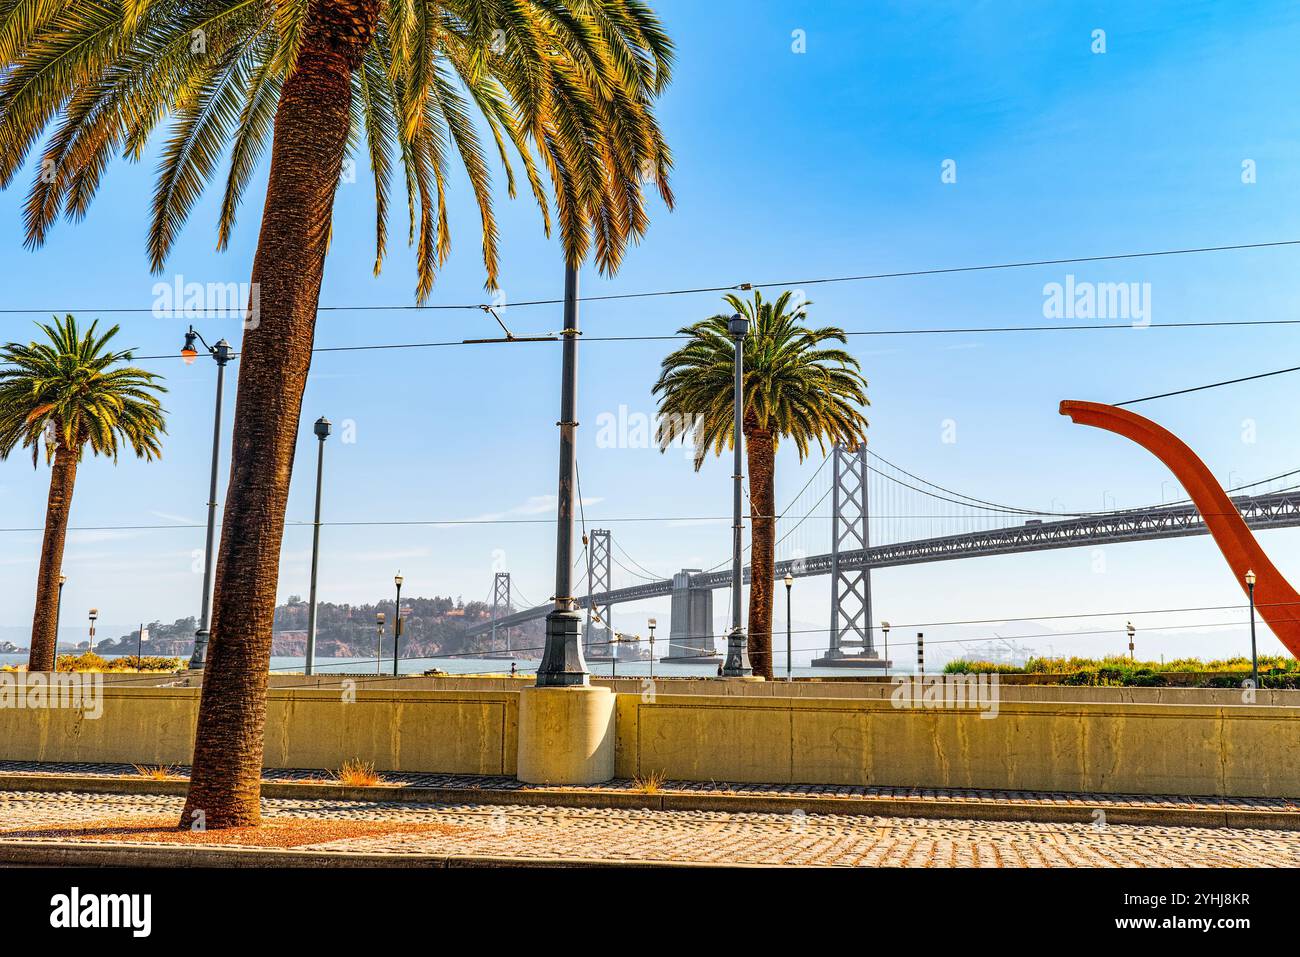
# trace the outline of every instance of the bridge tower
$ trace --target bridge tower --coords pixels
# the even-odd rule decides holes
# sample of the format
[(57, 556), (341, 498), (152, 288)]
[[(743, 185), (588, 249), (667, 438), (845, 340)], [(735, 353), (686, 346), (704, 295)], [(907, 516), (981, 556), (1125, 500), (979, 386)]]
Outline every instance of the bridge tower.
[(659, 659), (665, 662), (684, 662), (713, 665), (722, 664), (722, 658), (717, 655), (714, 636), (713, 593), (712, 588), (704, 585), (692, 587), (691, 576), (701, 574), (701, 569), (685, 569), (672, 576), (671, 611), (668, 654)]
[[(496, 572), (494, 578), (492, 609), (492, 650), (497, 651), (497, 628), (496, 621), (501, 617), (510, 614), (511, 602), (511, 572)], [(510, 630), (507, 626), (503, 631), (505, 638), (505, 651), (510, 652)]]
[(857, 550), (864, 552), (869, 548), (867, 447), (862, 443), (855, 451), (837, 443), (832, 452), (832, 476), (831, 625), (828, 650), (824, 656), (811, 662), (818, 667), (886, 668), (890, 664), (879, 657), (873, 642), (870, 567), (862, 563), (854, 568), (846, 553)]
[(612, 563), (610, 533), (609, 529), (593, 529), (588, 536), (587, 549), (587, 574), (588, 594), (584, 652), (588, 660), (613, 657), (617, 646), (611, 642), (613, 637), (611, 607), (608, 603), (592, 607), (592, 595), (610, 592), (612, 585)]

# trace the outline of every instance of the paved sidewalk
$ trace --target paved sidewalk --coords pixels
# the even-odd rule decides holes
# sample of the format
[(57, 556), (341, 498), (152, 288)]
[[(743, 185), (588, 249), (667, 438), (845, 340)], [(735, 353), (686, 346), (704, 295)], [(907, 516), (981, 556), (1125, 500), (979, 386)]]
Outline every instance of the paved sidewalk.
[[(0, 862), (77, 862), (76, 854), (116, 854), (97, 863), (139, 864), (222, 863), (287, 863), (285, 855), (311, 856), (313, 864), (607, 863), (734, 865), (1072, 867), (1201, 867), (1300, 866), (1300, 831), (915, 819), (893, 817), (512, 806), (264, 799), (264, 831), (280, 858), (254, 851), (262, 837), (255, 832), (210, 832), (201, 838), (203, 858), (194, 858), (194, 847), (169, 845), (172, 834), (158, 834), (178, 821), (183, 802), (181, 796), (0, 791)], [(312, 836), (321, 829), (339, 831), (343, 836)]]
[[(916, 802), (959, 802), (1013, 806), (1053, 806), (1107, 810), (1122, 807), (1225, 811), (1264, 811), (1277, 814), (1300, 814), (1300, 800), (1284, 797), (1207, 797), (1190, 794), (1109, 794), (1054, 791), (994, 791), (972, 788), (897, 788), (831, 784), (745, 784), (726, 781), (695, 781), (661, 780), (655, 794), (693, 794), (700, 797), (858, 798), (864, 800)], [(406, 789), (440, 791), (486, 792), (592, 794), (646, 794), (636, 780), (624, 778), (593, 785), (524, 784), (521, 780), (498, 775), (439, 774), (422, 771), (387, 771), (380, 775), (383, 784)], [(45, 778), (124, 778), (136, 781), (147, 780), (134, 765), (99, 763), (0, 761), (0, 780), (9, 775), (38, 776)], [(268, 783), (317, 783), (330, 780), (334, 773), (323, 768), (265, 768), (262, 779)], [(191, 772), (187, 765), (172, 765), (168, 769), (177, 779), (186, 780)]]

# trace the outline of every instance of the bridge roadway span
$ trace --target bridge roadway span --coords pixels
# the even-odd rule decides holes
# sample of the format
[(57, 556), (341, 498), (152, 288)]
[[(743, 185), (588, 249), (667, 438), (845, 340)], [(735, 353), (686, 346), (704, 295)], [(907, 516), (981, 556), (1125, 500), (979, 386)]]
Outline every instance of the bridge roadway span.
[[(1141, 541), (1207, 534), (1207, 528), (1194, 505), (1186, 504), (1092, 514), (1056, 521), (1028, 521), (1020, 525), (844, 551), (839, 555), (842, 566), (875, 568), (1090, 545)], [(1300, 489), (1233, 498), (1244, 519), (1252, 530), (1300, 526)], [(612, 590), (594, 595), (596, 605), (617, 604), (673, 594), (673, 580), (667, 579)], [(782, 579), (788, 571), (795, 578), (830, 574), (833, 553), (775, 562), (775, 579)], [(545, 617), (553, 608), (549, 603), (467, 628), (465, 635), (485, 633), (496, 627), (509, 627)], [(729, 588), (731, 571), (725, 570), (693, 574), (690, 579), (690, 590)], [(585, 608), (589, 599), (584, 596), (577, 598), (579, 608)], [(746, 565), (743, 575), (748, 582), (750, 569)]]

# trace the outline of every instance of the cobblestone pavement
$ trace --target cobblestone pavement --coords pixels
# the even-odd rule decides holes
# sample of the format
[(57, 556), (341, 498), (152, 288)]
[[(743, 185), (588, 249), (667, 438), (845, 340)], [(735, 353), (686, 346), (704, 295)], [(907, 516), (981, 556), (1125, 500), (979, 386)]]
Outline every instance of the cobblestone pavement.
[[(660, 784), (661, 792), (673, 794), (883, 798), (906, 801), (953, 801), (1044, 804), (1092, 808), (1143, 807), (1300, 812), (1300, 800), (1281, 798), (1233, 798), (1185, 795), (1151, 795), (987, 790), (951, 788), (945, 789), (799, 784), (756, 784), (667, 780)], [(379, 776), (384, 783), (421, 787), (479, 790), (528, 791), (540, 787), (522, 783), (513, 777), (417, 772), (385, 772)], [(141, 777), (133, 764), (49, 763), (0, 760), (0, 774)], [(265, 781), (290, 781), (329, 780), (332, 772), (322, 769), (263, 769)], [(618, 779), (602, 785), (577, 787), (546, 785), (547, 790), (614, 792), (636, 791), (637, 783), (629, 779)], [(188, 777), (189, 767), (177, 764), (169, 769), (179, 777)]]
[[(338, 853), (423, 854), (511, 858), (527, 862), (551, 859), (775, 865), (1062, 867), (1099, 866), (1174, 867), (1300, 866), (1300, 831), (1006, 822), (783, 814), (659, 811), (264, 799), (266, 817), (384, 821), (449, 825), (457, 829), (451, 834), (397, 833), (302, 845), (296, 849)], [(0, 843), (39, 839), (39, 829), (133, 815), (181, 814), (181, 797), (0, 791)], [(61, 838), (70, 843), (86, 838)]]

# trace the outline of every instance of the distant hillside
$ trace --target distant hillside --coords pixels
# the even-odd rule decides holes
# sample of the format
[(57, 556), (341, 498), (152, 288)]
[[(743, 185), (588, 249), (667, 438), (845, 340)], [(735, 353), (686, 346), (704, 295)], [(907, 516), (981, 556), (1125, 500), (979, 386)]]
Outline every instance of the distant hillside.
[[(441, 597), (404, 599), (401, 658), (428, 657), (432, 668), (438, 656), (461, 655), (471, 657), (505, 649), (505, 634), (500, 632), (494, 649), (490, 633), (467, 639), (463, 632), (467, 626), (489, 620), (492, 612), (488, 604)], [(321, 657), (374, 657), (377, 651), (376, 613), (385, 615), (384, 636), (377, 654), (391, 658), (393, 646), (393, 600), (359, 605), (319, 603), (317, 615), (317, 655)], [(305, 655), (308, 604), (296, 595), (275, 609), (272, 655), (298, 658)], [(144, 655), (187, 656), (192, 653), (196, 619), (190, 616), (167, 625), (157, 620), (146, 625), (142, 648)], [(511, 629), (510, 646), (524, 657), (539, 656), (545, 622), (537, 621)], [(96, 642), (95, 650), (101, 654), (136, 654), (140, 630), (134, 629), (118, 638)]]

